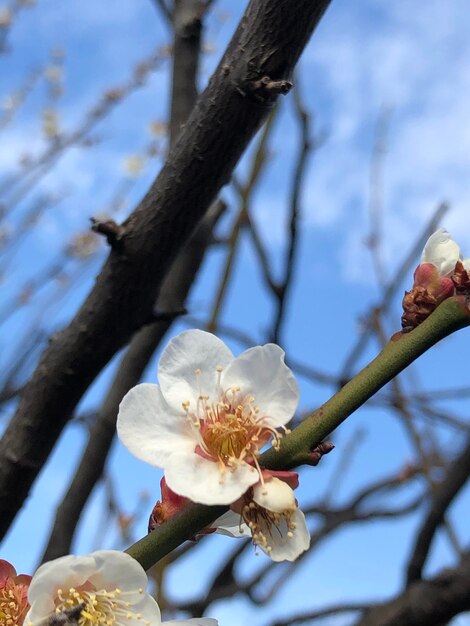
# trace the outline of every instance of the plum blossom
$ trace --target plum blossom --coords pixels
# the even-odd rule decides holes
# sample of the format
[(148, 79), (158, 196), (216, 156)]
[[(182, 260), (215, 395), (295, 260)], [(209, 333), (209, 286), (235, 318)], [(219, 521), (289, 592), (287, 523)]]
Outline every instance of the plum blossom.
[[(42, 565), (33, 576), (29, 589), (28, 596), (31, 607), (25, 618), (24, 626), (42, 626), (53, 624), (75, 623), (79, 626), (158, 626), (162, 624), (159, 608), (154, 598), (145, 592), (147, 577), (141, 565), (126, 553), (110, 550), (102, 550), (80, 557), (68, 555)], [(217, 626), (217, 621), (209, 618), (198, 618), (189, 620), (162, 622), (168, 625), (195, 626)]]
[[(298, 485), (298, 474), (290, 471), (278, 471), (262, 470), (262, 479), (235, 502), (231, 504), (230, 510), (217, 519), (210, 528), (203, 529), (197, 535), (208, 534), (214, 532), (236, 538), (251, 538), (254, 545), (260, 548), (274, 561), (294, 560), (310, 546), (310, 536), (303, 513), (298, 507), (293, 491)], [(189, 500), (174, 493), (168, 486), (164, 477), (161, 482), (161, 501), (157, 502), (150, 517), (149, 532), (171, 518), (187, 506)]]
[(157, 603), (145, 590), (147, 583), (147, 576), (138, 562), (125, 553), (111, 550), (102, 550), (83, 556), (65, 556), (44, 564), (39, 568), (33, 577), (29, 589), (28, 596), (31, 607), (25, 619), (25, 626), (43, 626), (52, 616), (73, 618), (79, 626), (97, 626), (103, 624), (137, 626), (161, 626), (160, 612)]
[(430, 236), (425, 245), (423, 251), (420, 265), (430, 263), (436, 267), (440, 276), (452, 276), (457, 262), (460, 258), (460, 248), (456, 242), (452, 239), (448, 231), (442, 227)]
[(293, 561), (310, 546), (310, 535), (303, 512), (298, 507), (293, 490), (298, 484), (298, 475), (293, 472), (263, 472), (263, 482), (259, 482), (248, 490), (246, 494), (231, 506), (231, 510), (216, 520), (213, 526), (217, 528), (217, 532), (238, 537), (251, 536), (253, 544), (258, 547), (274, 561)]
[(403, 303), (404, 313), (402, 317), (403, 332), (407, 332), (413, 329), (428, 317), (442, 301), (454, 295), (455, 291), (460, 288), (465, 289), (469, 282), (466, 264), (470, 267), (469, 260), (461, 261), (460, 248), (445, 229), (441, 228), (430, 236), (425, 245), (421, 258), (421, 262), (415, 270), (413, 287), (410, 292), (405, 292)]
[(292, 417), (298, 404), (299, 392), (294, 376), (284, 362), (284, 353), (277, 345), (269, 344), (249, 349), (236, 358), (220, 339), (209, 333), (198, 330), (188, 330), (172, 339), (163, 352), (158, 369), (159, 384), (141, 384), (130, 390), (120, 405), (117, 428), (120, 439), (134, 455), (150, 464), (164, 468), (167, 484), (174, 492), (195, 502), (210, 505), (232, 503), (259, 481), (261, 472), (257, 461), (261, 448), (269, 442), (278, 448), (284, 426)]
[(25, 575), (17, 575), (15, 568), (8, 561), (0, 559), (0, 624), (3, 626), (22, 626), (26, 614), (29, 608), (27, 596), (28, 588), (31, 580), (31, 576)]

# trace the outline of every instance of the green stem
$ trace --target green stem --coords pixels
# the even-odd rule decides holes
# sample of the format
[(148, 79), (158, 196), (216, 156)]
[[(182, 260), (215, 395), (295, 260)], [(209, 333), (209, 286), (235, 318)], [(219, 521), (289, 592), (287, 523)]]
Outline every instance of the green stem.
[[(310, 462), (310, 451), (387, 383), (437, 342), (456, 331), (470, 325), (470, 311), (459, 298), (448, 298), (423, 323), (411, 332), (406, 334), (396, 333), (378, 356), (329, 400), (302, 423), (291, 433), (283, 438), (280, 450), (269, 449), (260, 458), (260, 464), (264, 467), (275, 470), (288, 469)], [(174, 549), (184, 541), (192, 537), (201, 529), (208, 526), (225, 511), (227, 507), (210, 507), (196, 504), (192, 504), (153, 532), (130, 547), (127, 552), (137, 560), (146, 570)]]

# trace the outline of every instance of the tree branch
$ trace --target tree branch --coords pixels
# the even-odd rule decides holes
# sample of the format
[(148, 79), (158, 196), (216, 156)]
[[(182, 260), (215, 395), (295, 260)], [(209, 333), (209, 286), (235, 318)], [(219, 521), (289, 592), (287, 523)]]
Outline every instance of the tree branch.
[[(96, 483), (101, 477), (115, 433), (116, 418), (120, 401), (127, 391), (138, 383), (150, 359), (174, 320), (173, 311), (183, 310), (188, 292), (199, 269), (212, 238), (213, 229), (225, 208), (225, 204), (219, 201), (214, 203), (174, 262), (163, 283), (155, 308), (155, 321), (143, 327), (133, 338), (93, 425), (88, 443), (76, 473), (64, 498), (57, 511), (55, 520), (42, 561), (52, 560), (69, 552), (74, 533), (84, 507)], [(181, 126), (188, 117), (197, 97), (196, 85), (202, 30), (200, 0), (178, 0), (173, 11), (174, 27), (173, 84), (171, 99), (170, 145), (174, 143)], [(188, 38), (184, 25), (187, 21), (193, 25), (195, 19), (198, 23)]]
[[(279, 450), (269, 449), (259, 459), (260, 466), (275, 470), (292, 468), (311, 461), (310, 451), (382, 387), (436, 343), (453, 332), (470, 325), (470, 312), (462, 302), (456, 298), (448, 298), (425, 321), (411, 332), (406, 334), (396, 333), (377, 357), (328, 401), (301, 424), (291, 433), (283, 438)], [(192, 505), (129, 548), (127, 552), (141, 563), (144, 568), (148, 568), (181, 543), (215, 520), (227, 507), (209, 507), (201, 505)]]
[(276, 101), (277, 94), (253, 91), (254, 82), (267, 75), (274, 81), (288, 78), (310, 36), (329, 4), (329, 0), (299, 0), (294, 4), (289, 0), (252, 0), (224, 56), (174, 146), (162, 171), (138, 207), (123, 225), (125, 231), (122, 252), (112, 250), (90, 294), (68, 327), (52, 339), (22, 397), (20, 404), (3, 437), (0, 447), (0, 537), (4, 536), (76, 405), (92, 381), (110, 359), (147, 320), (166, 272), (175, 256), (223, 185), (252, 137)]
[(407, 569), (406, 586), (421, 578), (423, 568), (436, 532), (445, 519), (445, 512), (461, 489), (466, 483), (470, 475), (470, 439), (464, 448), (451, 464), (446, 473), (444, 480), (437, 486), (432, 494), (428, 513), (423, 521), (417, 534), (413, 551)]
[(452, 617), (463, 611), (470, 609), (470, 552), (466, 552), (457, 568), (444, 570), (434, 578), (414, 583), (402, 594), (387, 603), (375, 607), (367, 611), (363, 618), (357, 622), (356, 626), (440, 626), (447, 623)]

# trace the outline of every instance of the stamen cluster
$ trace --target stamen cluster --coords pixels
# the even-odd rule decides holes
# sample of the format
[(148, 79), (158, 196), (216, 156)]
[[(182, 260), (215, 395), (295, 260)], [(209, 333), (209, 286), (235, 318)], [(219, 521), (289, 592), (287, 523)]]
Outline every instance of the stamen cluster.
[[(235, 386), (226, 390), (222, 389), (220, 380), (223, 369), (219, 366), (216, 371), (218, 376), (216, 392), (216, 400), (212, 402), (209, 395), (199, 395), (195, 412), (191, 410), (191, 402), (187, 400), (181, 403), (191, 426), (198, 432), (199, 442), (196, 450), (204, 457), (218, 462), (222, 475), (227, 468), (234, 470), (240, 462), (257, 464), (256, 460), (260, 453), (260, 449), (271, 440), (272, 446), (278, 449), (282, 434), (269, 425), (269, 421), (261, 412), (253, 395), (243, 395), (240, 386)], [(200, 376), (200, 369), (195, 374)]]
[[(57, 593), (55, 613), (69, 616), (75, 611), (77, 626), (122, 626), (132, 619), (142, 620), (142, 615), (133, 611), (131, 604), (126, 598), (126, 593), (122, 593), (121, 589), (117, 588), (110, 590), (103, 589), (99, 590), (88, 590), (72, 587), (67, 590), (58, 589)], [(146, 620), (141, 623), (150, 626), (150, 621)], [(138, 593), (143, 595), (143, 589), (139, 589)]]

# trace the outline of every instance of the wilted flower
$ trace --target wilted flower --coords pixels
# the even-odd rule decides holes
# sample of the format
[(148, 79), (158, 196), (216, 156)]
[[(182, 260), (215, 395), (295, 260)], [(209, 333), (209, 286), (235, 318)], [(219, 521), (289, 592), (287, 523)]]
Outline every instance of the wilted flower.
[(168, 486), (176, 493), (202, 504), (231, 504), (260, 480), (260, 471), (257, 461), (261, 448), (270, 441), (277, 447), (282, 436), (277, 429), (283, 428), (293, 415), (298, 402), (298, 386), (292, 373), (284, 362), (284, 353), (277, 345), (269, 344), (252, 348), (235, 358), (225, 344), (212, 334), (197, 330), (188, 330), (172, 339), (162, 354), (158, 370), (159, 384), (142, 384), (135, 387), (125, 396), (120, 406), (117, 427), (121, 440), (135, 456), (153, 465), (164, 468)]
[[(79, 626), (161, 626), (160, 610), (155, 600), (145, 590), (147, 579), (145, 572), (138, 562), (125, 553), (111, 550), (102, 550), (82, 557), (66, 556), (44, 564), (38, 569), (31, 582), (28, 594), (31, 607), (25, 619), (25, 626), (42, 626), (55, 618), (55, 623), (73, 623)], [(163, 622), (168, 625), (217, 626), (217, 621), (205, 617), (191, 620)]]
[(28, 587), (31, 580), (31, 576), (25, 575), (17, 575), (15, 568), (7, 560), (0, 560), (0, 624), (3, 626), (22, 626), (26, 614), (29, 608), (28, 598), (27, 600)]

